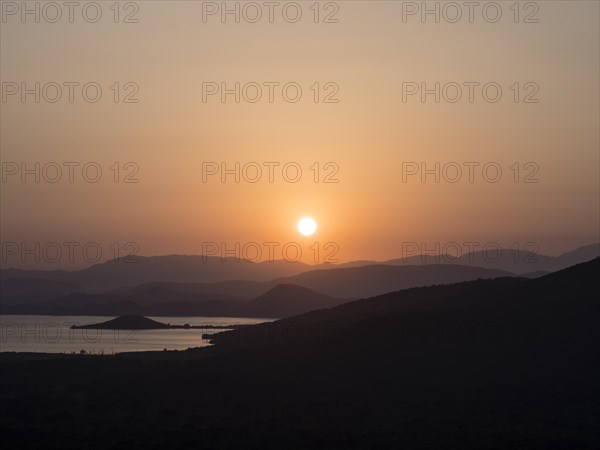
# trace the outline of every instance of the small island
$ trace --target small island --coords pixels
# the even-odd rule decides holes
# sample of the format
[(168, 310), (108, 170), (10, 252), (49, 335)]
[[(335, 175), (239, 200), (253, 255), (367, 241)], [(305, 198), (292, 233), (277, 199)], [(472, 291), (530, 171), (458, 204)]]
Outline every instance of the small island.
[(120, 330), (147, 330), (170, 329), (233, 329), (243, 327), (248, 325), (215, 325), (209, 324), (196, 326), (192, 326), (188, 324), (180, 325), (174, 325), (162, 323), (139, 315), (123, 315), (105, 322), (78, 326), (76, 325), (71, 326), (71, 329), (97, 329)]

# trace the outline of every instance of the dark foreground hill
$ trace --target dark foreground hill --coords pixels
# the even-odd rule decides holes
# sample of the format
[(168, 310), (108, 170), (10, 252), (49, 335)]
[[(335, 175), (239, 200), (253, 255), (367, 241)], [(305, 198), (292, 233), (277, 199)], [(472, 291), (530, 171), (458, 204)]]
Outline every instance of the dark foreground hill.
[[(421, 330), (433, 337), (445, 327), (445, 331), (474, 332), (475, 328), (468, 330), (470, 318), (488, 328), (488, 332), (512, 332), (502, 320), (505, 316), (525, 326), (526, 321), (530, 321), (532, 331), (551, 319), (563, 326), (568, 318), (583, 322), (588, 320), (585, 316), (600, 309), (600, 302), (593, 295), (599, 292), (597, 278), (600, 273), (600, 258), (590, 262), (533, 280), (522, 278), (502, 278), (410, 289), (390, 293), (371, 298), (349, 302), (331, 309), (323, 309), (271, 323), (252, 326), (250, 331), (259, 338), (252, 340), (252, 344), (279, 344), (286, 339), (284, 333), (278, 333), (274, 330), (295, 329), (298, 334), (303, 330), (314, 329), (329, 323), (329, 334), (335, 333), (336, 339), (349, 336), (354, 339), (359, 328), (365, 330), (360, 342), (370, 342), (377, 335), (383, 331), (393, 336), (395, 332), (406, 331), (403, 326), (424, 319), (432, 320), (445, 319), (438, 324), (430, 323), (431, 329)], [(229, 345), (234, 343), (235, 333), (223, 333), (212, 337), (214, 341)], [(389, 324), (391, 329), (380, 326), (384, 322)], [(554, 328), (555, 333), (560, 333), (565, 330)], [(240, 344), (248, 344), (246, 340), (240, 339)]]
[(51, 448), (159, 448), (396, 449), (458, 448), (463, 449), (594, 449), (600, 447), (600, 395), (599, 318), (600, 310), (598, 278), (600, 259), (533, 280), (510, 278), (477, 281), (396, 292), (286, 319), (271, 325), (252, 326), (218, 336), (214, 347), (183, 352), (164, 352), (97, 357), (2, 355), (0, 377), (0, 434), (8, 448), (46, 447)]

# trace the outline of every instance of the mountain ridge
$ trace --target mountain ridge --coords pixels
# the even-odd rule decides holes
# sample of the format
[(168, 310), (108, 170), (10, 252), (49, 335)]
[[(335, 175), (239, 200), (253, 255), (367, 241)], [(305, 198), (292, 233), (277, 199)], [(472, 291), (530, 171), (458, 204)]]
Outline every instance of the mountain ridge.
[(0, 270), (0, 279), (19, 278), (35, 278), (60, 282), (69, 282), (81, 285), (88, 292), (100, 292), (153, 282), (210, 283), (229, 281), (266, 281), (294, 276), (308, 271), (362, 267), (373, 265), (402, 265), (455, 264), (499, 269), (519, 274), (528, 272), (555, 271), (600, 255), (600, 242), (583, 246), (555, 257), (510, 249), (500, 249), (501, 254), (499, 259), (495, 260), (495, 251), (465, 253), (458, 258), (448, 255), (418, 255), (380, 262), (354, 261), (338, 264), (322, 264), (310, 265), (300, 262), (291, 262), (283, 260), (256, 262), (242, 259), (197, 255), (136, 256), (138, 262), (126, 262), (129, 258), (122, 258), (93, 265), (86, 268), (72, 271), (60, 270), (30, 270), (7, 268)]
[[(351, 299), (370, 296), (405, 288), (483, 278), (515, 276), (509, 272), (457, 265), (401, 266), (376, 265), (372, 266), (309, 271), (292, 277), (274, 279), (268, 282), (231, 282), (195, 285), (195, 293), (189, 284), (181, 291), (166, 289), (159, 284), (133, 289), (130, 294), (121, 290), (121, 295), (107, 294), (72, 293), (37, 305), (32, 304), (16, 305), (2, 304), (1, 313), (6, 314), (96, 315), (118, 315), (135, 313), (149, 315), (157, 314), (157, 310), (152, 308), (153, 303), (164, 315), (186, 315), (194, 311), (193, 315), (234, 315), (265, 317), (266, 310), (271, 318), (283, 314), (293, 314), (308, 310), (307, 307), (319, 308), (332, 306), (342, 299)], [(268, 309), (263, 303), (250, 303), (279, 285), (294, 285), (299, 286), (285, 296), (296, 306), (270, 303)], [(301, 287), (307, 296), (304, 303), (296, 294)], [(256, 305), (254, 310), (249, 306), (243, 306), (247, 303)], [(249, 294), (253, 297), (239, 297)], [(174, 305), (168, 306), (170, 299)]]

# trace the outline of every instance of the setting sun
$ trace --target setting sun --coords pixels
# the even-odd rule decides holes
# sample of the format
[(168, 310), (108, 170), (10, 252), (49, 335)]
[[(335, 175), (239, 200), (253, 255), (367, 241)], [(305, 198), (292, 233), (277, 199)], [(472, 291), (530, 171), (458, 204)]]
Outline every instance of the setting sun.
[(298, 222), (297, 227), (298, 231), (305, 236), (309, 236), (314, 234), (317, 228), (317, 225), (314, 219), (308, 217), (304, 217)]
[(0, 433), (5, 449), (56, 448), (292, 448), (426, 448), (476, 450), (483, 448), (598, 448), (600, 440), (600, 326), (600, 60), (600, 0), (239, 1), (89, 0), (0, 0)]

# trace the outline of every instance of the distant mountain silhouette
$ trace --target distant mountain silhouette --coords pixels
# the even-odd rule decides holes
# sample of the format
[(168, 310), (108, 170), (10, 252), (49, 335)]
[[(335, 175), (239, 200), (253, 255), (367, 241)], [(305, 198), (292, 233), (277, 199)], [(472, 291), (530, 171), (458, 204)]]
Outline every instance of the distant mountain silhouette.
[(566, 252), (557, 257), (556, 258), (564, 268), (568, 267), (587, 261), (600, 257), (600, 243), (599, 243), (589, 245), (580, 247), (572, 251)]
[[(407, 266), (387, 266), (380, 265), (351, 268), (316, 270), (285, 278), (281, 278), (266, 282), (239, 281), (216, 283), (184, 284), (180, 286), (175, 283), (153, 283), (130, 289), (121, 289), (104, 294), (91, 294), (75, 293), (38, 304), (16, 305), (2, 305), (2, 314), (98, 315), (117, 315), (130, 314), (183, 316), (187, 315), (210, 316), (271, 317), (284, 317), (315, 309), (331, 307), (345, 299), (353, 299), (370, 296), (405, 288), (478, 279), (511, 276), (510, 272), (455, 265)], [(239, 297), (254, 294), (254, 300)]]
[(452, 255), (420, 255), (399, 259), (388, 260), (384, 264), (399, 265), (436, 264), (451, 264), (466, 265), (504, 270), (523, 275), (530, 273), (538, 276), (544, 272), (548, 273), (563, 269), (573, 265), (587, 261), (600, 256), (600, 243), (580, 247), (573, 251), (562, 254), (556, 257), (548, 256), (529, 251), (509, 249), (497, 249), (491, 248), (486, 251), (469, 252), (456, 257)]
[[(250, 299), (262, 294), (277, 284), (298, 284), (337, 297), (358, 297), (386, 292), (386, 290), (369, 290), (353, 295), (337, 290), (326, 291), (292, 278), (306, 272), (334, 270), (386, 265), (401, 266), (442, 264), (480, 267), (519, 274), (551, 272), (600, 256), (600, 244), (593, 244), (553, 257), (508, 249), (502, 250), (498, 259), (495, 251), (468, 253), (457, 259), (447, 255), (430, 256), (422, 255), (376, 263), (372, 261), (354, 261), (337, 265), (329, 264), (311, 265), (281, 261), (254, 263), (249, 261), (226, 258), (178, 255), (146, 257), (137, 257), (137, 262), (128, 262), (125, 258), (94, 265), (86, 269), (73, 271), (57, 270), (32, 270), (8, 269), (0, 270), (0, 279), (4, 281), (27, 278), (32, 286), (16, 294), (6, 294), (0, 289), (0, 300), (3, 304), (39, 302), (53, 297), (55, 292), (62, 295), (72, 292), (103, 293), (121, 293), (136, 286), (150, 284), (154, 286), (158, 285), (180, 291), (190, 291), (195, 293), (218, 294), (241, 299)], [(43, 281), (58, 283), (62, 288), (37, 288)], [(431, 280), (413, 286), (430, 284), (437, 281)], [(400, 284), (396, 289), (410, 286)], [(459, 281), (451, 278), (448, 282)], [(72, 286), (65, 291), (66, 285)]]
[(267, 292), (250, 301), (233, 300), (222, 296), (212, 297), (208, 294), (200, 294), (184, 293), (157, 287), (137, 292), (127, 296), (92, 294), (71, 294), (37, 305), (7, 305), (3, 307), (4, 313), (9, 314), (88, 315), (118, 315), (187, 316), (224, 316), (270, 318), (280, 318), (302, 313), (316, 309), (327, 308), (343, 303), (345, 300), (323, 295), (303, 287), (291, 285), (277, 285)]
[(303, 286), (321, 293), (341, 298), (358, 298), (369, 297), (388, 292), (412, 287), (451, 283), (482, 278), (490, 278), (514, 276), (513, 273), (500, 270), (456, 265), (441, 265), (407, 266), (375, 265), (360, 267), (309, 271), (288, 278), (273, 280), (277, 283), (288, 283)]
[(0, 284), (0, 303), (9, 304), (20, 304), (25, 303), (40, 302), (75, 292), (80, 292), (84, 289), (80, 285), (70, 282), (61, 282), (44, 279), (28, 278), (14, 278), (2, 280)]
[(106, 292), (110, 294), (125, 296), (137, 294), (155, 288), (161, 288), (173, 292), (179, 292), (177, 295), (186, 294), (196, 294), (220, 296), (236, 299), (245, 300), (250, 300), (258, 296), (263, 294), (276, 285), (273, 281), (262, 282), (243, 280), (234, 280), (225, 282), (209, 283), (185, 283), (163, 282), (153, 282), (131, 287), (123, 287)]
[(187, 283), (188, 282), (215, 282), (233, 280), (245, 280), (264, 281), (279, 277), (294, 275), (312, 267), (300, 262), (287, 262), (282, 260), (256, 263), (241, 259), (213, 257), (205, 257), (197, 255), (169, 255), (171, 256), (138, 257), (134, 263), (123, 258), (94, 265), (85, 269), (73, 271), (60, 270), (56, 271), (5, 269), (0, 272), (0, 279), (17, 278), (34, 278), (65, 282), (78, 283), (90, 292), (106, 291), (124, 286), (131, 286), (158, 281)]
[(291, 284), (284, 284), (276, 286), (264, 294), (244, 304), (243, 308), (247, 313), (243, 315), (251, 315), (254, 317), (286, 317), (307, 312), (312, 310), (332, 307), (341, 304), (344, 300), (325, 295), (319, 293), (304, 287)]
[(1, 310), (3, 314), (65, 315), (114, 316), (134, 314), (138, 315), (167, 316), (210, 316), (233, 315), (241, 311), (241, 307), (246, 301), (227, 300), (223, 295), (211, 300), (211, 295), (197, 294), (183, 294), (177, 291), (160, 290), (161, 298), (154, 292), (148, 297), (143, 292), (128, 296), (124, 296), (105, 294), (91, 294), (75, 293), (40, 303), (33, 303), (17, 305), (2, 305)]
[(169, 290), (202, 294), (220, 295), (240, 299), (254, 298), (281, 284), (291, 284), (301, 286), (333, 297), (353, 299), (375, 295), (399, 289), (483, 278), (514, 276), (512, 272), (455, 265), (401, 266), (372, 265), (368, 266), (321, 269), (308, 271), (294, 276), (276, 279), (266, 282), (242, 281), (232, 281), (216, 283), (150, 283), (130, 288), (123, 288), (112, 291), (112, 293), (128, 296), (155, 287), (162, 287)]
[(175, 303), (173, 302), (191, 303), (195, 304), (210, 301), (225, 301), (240, 300), (239, 298), (210, 292), (208, 293), (199, 293), (189, 292), (158, 285), (150, 286), (145, 289), (138, 290), (131, 294), (127, 295), (127, 299), (141, 306), (151, 305), (160, 302)]

